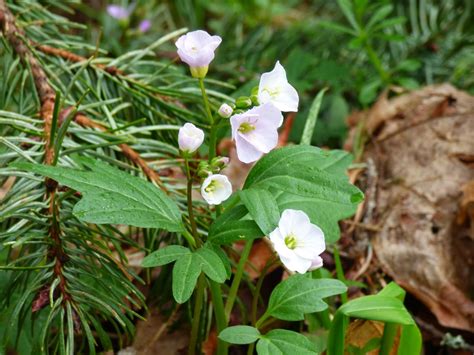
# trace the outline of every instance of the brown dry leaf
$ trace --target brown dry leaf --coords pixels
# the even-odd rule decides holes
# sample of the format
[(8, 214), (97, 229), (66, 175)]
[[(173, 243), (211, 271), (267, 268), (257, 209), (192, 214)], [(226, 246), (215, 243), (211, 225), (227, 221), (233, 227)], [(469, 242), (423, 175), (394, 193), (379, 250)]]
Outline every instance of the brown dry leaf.
[[(357, 319), (350, 323), (346, 333), (345, 342), (345, 346), (346, 348), (351, 345), (357, 348), (361, 349), (365, 347), (368, 342), (372, 339), (377, 338), (381, 338), (383, 334), (384, 328), (384, 323), (375, 321), (367, 320)], [(399, 335), (399, 331), (394, 340), (394, 343), (392, 348), (390, 354), (396, 355), (398, 351), (398, 347), (400, 334)], [(379, 353), (378, 349), (367, 352), (366, 354), (371, 355), (376, 355)]]
[(147, 318), (145, 321), (140, 321), (137, 323), (136, 332), (133, 345), (137, 355), (150, 355), (154, 354), (167, 355), (173, 355), (183, 353), (185, 353), (189, 342), (189, 338), (190, 330), (185, 323), (172, 331), (170, 331), (171, 325), (175, 320), (174, 318), (176, 313), (171, 316), (171, 320), (162, 316), (158, 311), (154, 310)]
[[(471, 224), (471, 228), (474, 228), (474, 180), (466, 184), (462, 189), (463, 195), (461, 200), (460, 207), (458, 214), (457, 223), (461, 225), (465, 223), (466, 219), (469, 219)], [(474, 230), (471, 235), (474, 236)]]
[[(367, 170), (358, 180), (366, 191), (372, 191), (370, 199), (374, 201), (372, 209), (366, 204), (365, 214), (362, 219), (364, 223), (381, 226), (380, 232), (374, 234), (372, 241), (375, 253), (384, 271), (429, 307), (442, 325), (474, 332), (474, 302), (466, 295), (473, 294), (474, 287), (474, 241), (473, 230), (457, 225), (458, 210), (463, 186), (474, 180), (474, 168), (459, 157), (474, 156), (474, 97), (445, 84), (433, 86), (391, 99), (384, 97), (367, 113), (360, 113), (358, 117), (366, 118), (373, 135), (365, 149), (363, 160), (372, 163), (377, 179), (372, 179)], [(471, 206), (470, 191), (465, 191), (465, 199), (460, 205)], [(355, 238), (364, 238), (363, 233), (356, 229)]]
[[(274, 253), (271, 247), (268, 242), (264, 239), (259, 239), (253, 245), (247, 262), (245, 266), (245, 271), (249, 276), (252, 281), (258, 278), (265, 267), (274, 257)], [(278, 267), (278, 264), (274, 264), (267, 270), (267, 274), (270, 273)]]

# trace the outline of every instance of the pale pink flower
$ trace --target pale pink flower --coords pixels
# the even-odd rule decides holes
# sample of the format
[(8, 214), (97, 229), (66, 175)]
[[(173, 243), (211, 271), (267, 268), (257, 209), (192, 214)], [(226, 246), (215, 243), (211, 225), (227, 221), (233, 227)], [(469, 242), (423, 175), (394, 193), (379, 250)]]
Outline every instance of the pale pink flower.
[(232, 186), (226, 175), (215, 174), (207, 177), (204, 181), (201, 187), (201, 193), (202, 197), (206, 200), (206, 202), (212, 205), (218, 205), (229, 198), (232, 193)]
[(214, 51), (220, 44), (222, 40), (220, 36), (212, 36), (205, 31), (201, 30), (193, 31), (181, 36), (175, 44), (178, 49), (177, 52), (181, 60), (189, 65), (193, 76), (202, 78), (206, 75), (208, 66), (215, 57)]
[(325, 244), (324, 233), (319, 227), (311, 223), (308, 216), (302, 211), (287, 209), (282, 214), (277, 228), (270, 233), (269, 237), (284, 266), (290, 271), (297, 272), (302, 274), (323, 266), (323, 261), (320, 255), (326, 248)]
[(263, 155), (275, 148), (278, 142), (278, 129), (281, 125), (283, 121), (283, 117), (280, 111), (270, 103), (255, 107), (241, 114), (236, 114), (231, 117), (232, 137), (235, 141), (236, 145), (238, 159), (245, 163), (250, 163), (256, 161)]
[(263, 104), (269, 102), (273, 103), (281, 112), (298, 112), (299, 97), (297, 92), (293, 86), (289, 84), (287, 78), (285, 70), (281, 64), (277, 61), (273, 70), (269, 72), (262, 74), (260, 80), (258, 90), (258, 100), (260, 104)]

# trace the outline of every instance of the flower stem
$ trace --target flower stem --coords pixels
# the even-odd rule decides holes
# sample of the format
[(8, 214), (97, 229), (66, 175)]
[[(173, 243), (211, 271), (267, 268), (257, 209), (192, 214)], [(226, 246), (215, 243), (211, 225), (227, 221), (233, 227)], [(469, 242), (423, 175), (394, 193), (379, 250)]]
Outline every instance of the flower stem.
[(216, 123), (213, 118), (211, 111), (208, 97), (206, 91), (203, 78), (199, 78), (199, 84), (205, 108), (206, 115), (210, 125), (211, 125), (210, 135), (209, 142), (209, 161), (216, 156), (217, 129)]
[(192, 178), (189, 164), (188, 157), (184, 155), (185, 166), (187, 181), (187, 207), (191, 226), (192, 234), (198, 246), (202, 244), (197, 232), (197, 228), (196, 224), (193, 210), (192, 193)]
[(385, 70), (383, 67), (382, 63), (378, 57), (371, 44), (367, 39), (365, 42), (365, 47), (367, 55), (368, 53), (369, 58), (377, 71), (383, 83), (386, 84), (389, 82), (389, 75)]
[[(221, 286), (216, 282), (212, 280), (209, 280), (212, 299), (214, 309), (215, 313), (217, 333), (219, 334), (227, 325), (227, 322), (224, 309), (224, 305), (221, 290)], [(223, 355), (227, 354), (227, 350), (228, 346), (227, 343), (219, 339), (218, 338), (217, 351), (216, 355)]]
[[(345, 283), (346, 279), (344, 273), (340, 257), (339, 252), (336, 245), (334, 247), (333, 253), (336, 269), (336, 273), (337, 277), (341, 282)], [(345, 292), (341, 294), (341, 300), (343, 304), (347, 302), (348, 301), (347, 292)]]
[(385, 323), (381, 343), (379, 354), (382, 355), (389, 355), (391, 352), (394, 342), (395, 337), (397, 333), (398, 327), (398, 325), (394, 323)]
[(203, 303), (204, 294), (205, 288), (205, 277), (203, 273), (201, 273), (198, 280), (198, 285), (196, 294), (194, 312), (192, 325), (191, 336), (188, 351), (188, 355), (196, 355), (196, 349), (201, 318), (201, 314)]
[(228, 323), (230, 316), (236, 297), (243, 273), (245, 265), (249, 256), (253, 244), (253, 240), (248, 240), (245, 245), (244, 249), (241, 254), (236, 273), (233, 280), (228, 296), (227, 301), (225, 307), (225, 315), (226, 323)]
[(263, 284), (264, 279), (267, 273), (271, 266), (275, 263), (277, 259), (273, 259), (268, 261), (267, 262), (261, 273), (256, 286), (255, 291), (252, 302), (251, 315), (251, 320), (253, 325), (257, 326), (258, 325), (256, 324), (261, 325), (266, 318), (266, 317), (265, 313), (257, 322), (256, 316), (257, 318), (257, 311), (258, 301), (260, 296), (260, 292)]

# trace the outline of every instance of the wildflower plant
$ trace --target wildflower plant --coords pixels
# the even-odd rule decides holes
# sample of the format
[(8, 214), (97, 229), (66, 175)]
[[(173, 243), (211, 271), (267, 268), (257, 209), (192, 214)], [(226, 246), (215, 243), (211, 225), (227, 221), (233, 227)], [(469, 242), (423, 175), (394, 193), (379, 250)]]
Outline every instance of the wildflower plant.
[[(230, 344), (249, 345), (248, 354), (316, 354), (325, 350), (330, 354), (344, 354), (344, 338), (349, 316), (387, 322), (380, 343), (381, 353), (389, 354), (400, 327), (399, 349), (405, 354), (418, 354), (421, 342), (418, 329), (403, 304), (404, 291), (392, 283), (378, 294), (348, 301), (345, 277), (324, 277), (322, 252), (329, 248), (337, 257), (338, 221), (354, 214), (363, 197), (362, 192), (350, 183), (346, 174), (353, 158), (345, 151), (320, 149), (309, 145), (318, 110), (311, 111), (301, 143), (278, 148), (278, 129), (284, 122), (283, 112), (298, 110), (298, 94), (287, 80), (284, 68), (278, 61), (272, 71), (261, 76), (260, 85), (246, 96), (234, 99), (214, 93), (211, 99), (205, 83), (221, 39), (202, 30), (185, 33), (179, 31), (159, 40), (144, 52), (136, 52), (105, 63), (83, 58), (59, 75), (73, 73), (74, 80), (67, 86), (33, 55), (34, 47), (22, 44), (31, 34), (16, 27), (14, 16), (4, 0), (0, 0), (1, 21), (10, 63), (14, 63), (19, 79), (5, 78), (8, 85), (37, 92), (40, 101), (33, 95), (20, 96), (22, 111), (8, 111), (8, 107), (19, 107), (5, 95), (0, 119), (4, 132), (11, 132), (2, 141), (9, 150), (2, 153), (2, 160), (9, 164), (1, 174), (17, 179), (1, 210), (2, 232), (2, 270), (7, 271), (1, 312), (9, 312), (11, 329), (2, 334), (5, 347), (15, 343), (13, 328), (24, 326), (24, 320), (41, 325), (40, 353), (94, 353), (112, 348), (104, 323), (122, 333), (133, 336), (133, 321), (143, 317), (144, 297), (134, 282), (150, 281), (150, 269), (160, 267), (171, 272), (171, 293), (176, 304), (187, 304), (191, 326), (189, 354), (199, 353), (211, 327), (215, 328), (219, 337), (217, 354), (226, 354)], [(265, 271), (254, 286), (252, 304), (248, 307), (239, 300), (239, 289), (243, 288), (249, 255), (256, 239), (266, 240), (275, 250), (267, 265), (282, 264), (289, 276), (273, 289), (267, 304), (262, 304), (260, 295)], [(150, 50), (170, 39), (176, 39), (177, 54), (189, 67), (194, 90), (173, 89), (172, 83), (147, 81), (147, 75), (138, 70), (151, 62), (141, 60)], [(233, 191), (231, 181), (223, 171), (229, 163), (228, 157), (216, 155), (223, 128), (233, 137), (240, 162), (254, 163), (242, 188)], [(290, 322), (302, 321), (313, 315), (321, 316), (323, 329), (328, 333), (327, 349), (318, 346), (302, 333), (275, 326), (275, 320)], [(140, 277), (128, 267), (122, 244), (128, 244), (147, 253), (141, 264), (145, 271)], [(142, 114), (153, 124), (141, 127), (116, 119), (121, 109)], [(176, 177), (167, 179), (156, 172), (162, 167), (174, 169)], [(231, 324), (231, 315), (239, 309), (242, 316), (242, 324)], [(135, 141), (129, 138), (139, 131), (157, 132)], [(137, 151), (160, 162), (152, 168)], [(105, 116), (109, 126), (88, 118)], [(156, 63), (155, 71), (176, 70)], [(21, 12), (26, 21), (36, 19), (27, 12)], [(120, 152), (128, 158), (128, 162), (115, 158)], [(79, 96), (75, 90), (84, 86), (88, 89)], [(119, 96), (132, 98), (118, 105)], [(39, 5), (34, 10), (40, 13), (47, 11)], [(15, 140), (11, 130), (22, 132)], [(235, 243), (244, 243), (240, 254)], [(31, 317), (31, 311), (40, 313), (41, 317)], [(124, 232), (124, 225), (129, 226), (131, 233)], [(336, 257), (337, 269), (341, 269), (340, 260)], [(123, 70), (133, 70), (129, 77)]]

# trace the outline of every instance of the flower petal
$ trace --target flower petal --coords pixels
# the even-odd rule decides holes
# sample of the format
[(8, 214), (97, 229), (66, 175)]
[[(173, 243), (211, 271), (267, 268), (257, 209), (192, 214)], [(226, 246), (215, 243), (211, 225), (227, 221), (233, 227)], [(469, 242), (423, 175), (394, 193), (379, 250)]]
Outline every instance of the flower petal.
[(295, 272), (302, 274), (306, 273), (311, 266), (312, 264), (311, 260), (300, 258), (295, 255), (289, 258), (280, 255), (280, 258), (285, 267), (289, 270)]
[(236, 143), (236, 149), (238, 158), (241, 162), (246, 163), (251, 163), (259, 159), (264, 154), (256, 148), (250, 143), (248, 142), (239, 135), (237, 135), (235, 139)]

